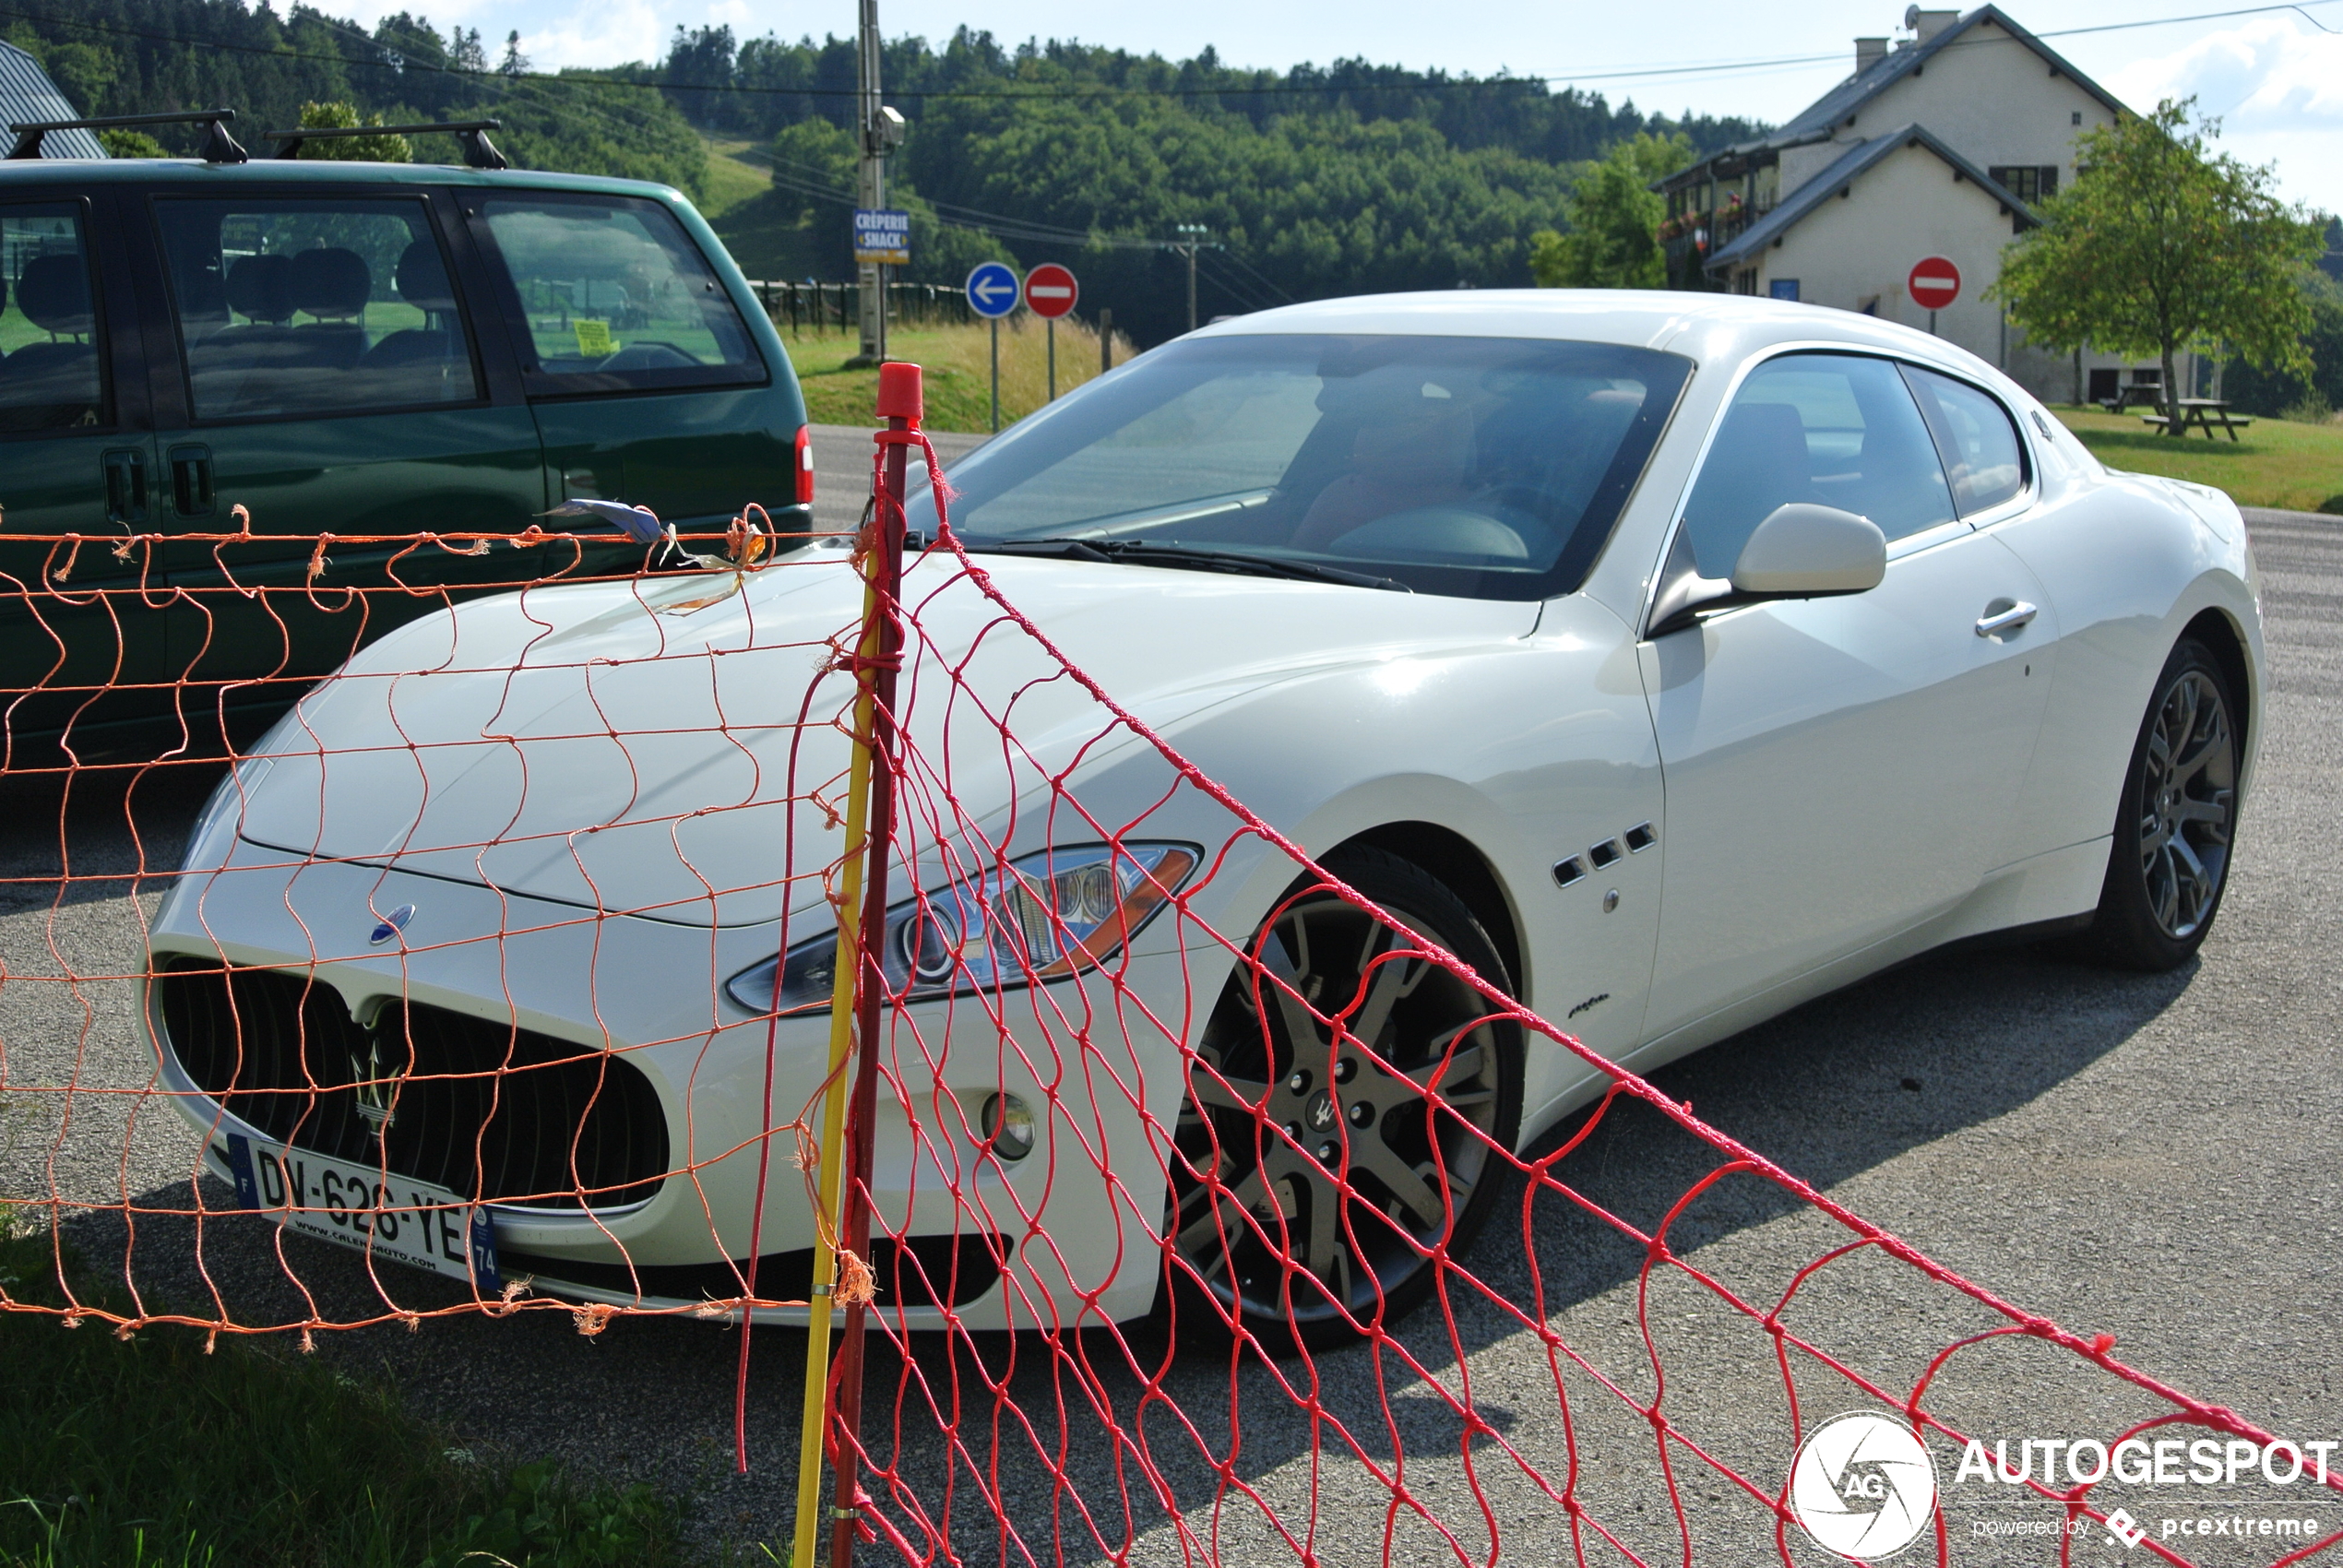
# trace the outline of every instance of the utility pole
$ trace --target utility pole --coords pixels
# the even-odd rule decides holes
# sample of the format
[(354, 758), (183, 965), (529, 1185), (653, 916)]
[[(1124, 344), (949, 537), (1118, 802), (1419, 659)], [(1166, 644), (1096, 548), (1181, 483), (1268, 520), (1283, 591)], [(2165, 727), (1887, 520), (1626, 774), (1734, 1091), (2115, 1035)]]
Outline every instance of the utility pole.
[(1184, 239), (1175, 247), (1184, 252), (1187, 267), (1187, 328), (1191, 333), (1196, 329), (1198, 323), (1196, 287), (1196, 257), (1204, 236), (1210, 232), (1205, 225), (1182, 223), (1176, 226), (1176, 230)]
[[(858, 172), (858, 206), (874, 210), (886, 208), (885, 159), (902, 141), (905, 128), (901, 114), (881, 103), (881, 43), (876, 0), (859, 0), (857, 115), (862, 152)], [(861, 339), (858, 360), (874, 365), (884, 359), (886, 350), (885, 265), (874, 261), (858, 263)]]

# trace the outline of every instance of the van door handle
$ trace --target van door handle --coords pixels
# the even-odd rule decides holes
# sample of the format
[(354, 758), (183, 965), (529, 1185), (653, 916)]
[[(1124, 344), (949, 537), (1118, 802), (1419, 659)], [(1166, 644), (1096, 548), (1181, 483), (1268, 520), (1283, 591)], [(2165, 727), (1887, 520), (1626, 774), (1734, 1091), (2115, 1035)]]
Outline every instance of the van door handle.
[(204, 445), (181, 445), (171, 448), (169, 453), (174, 507), (178, 517), (188, 517), (209, 516), (213, 510), (213, 475), (211, 455)]
[(119, 526), (127, 527), (146, 522), (148, 503), (144, 455), (137, 449), (117, 449), (102, 453), (101, 461), (105, 490), (107, 522)]
[(1998, 609), (1989, 606), (1988, 612), (1975, 623), (1975, 635), (1980, 638), (1990, 638), (1999, 634), (2022, 628), (2035, 619), (2039, 612), (2035, 605), (2022, 601), (1995, 601), (2007, 606)]

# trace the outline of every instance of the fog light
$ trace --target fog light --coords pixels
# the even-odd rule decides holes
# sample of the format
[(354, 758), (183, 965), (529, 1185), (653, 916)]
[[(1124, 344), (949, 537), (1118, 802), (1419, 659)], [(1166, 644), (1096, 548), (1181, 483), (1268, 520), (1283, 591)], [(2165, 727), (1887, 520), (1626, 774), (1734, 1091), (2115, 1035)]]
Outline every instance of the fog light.
[(989, 1097), (982, 1106), (980, 1121), (983, 1137), (999, 1158), (1005, 1161), (1019, 1161), (1031, 1153), (1036, 1141), (1033, 1116), (1026, 1102), (1014, 1094), (996, 1093)]

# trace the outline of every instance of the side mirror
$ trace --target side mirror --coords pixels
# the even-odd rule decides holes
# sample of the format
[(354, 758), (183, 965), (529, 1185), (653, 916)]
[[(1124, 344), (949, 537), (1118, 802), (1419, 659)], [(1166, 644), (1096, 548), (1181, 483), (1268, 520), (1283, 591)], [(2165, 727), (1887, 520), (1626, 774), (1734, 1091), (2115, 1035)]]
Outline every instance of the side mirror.
[(1885, 541), (1882, 530), (1869, 519), (1837, 508), (1813, 504), (1792, 503), (1780, 505), (1761, 521), (1746, 541), (1730, 575), (1734, 594), (1752, 597), (1807, 597), (1861, 592), (1875, 587), (1885, 578)]

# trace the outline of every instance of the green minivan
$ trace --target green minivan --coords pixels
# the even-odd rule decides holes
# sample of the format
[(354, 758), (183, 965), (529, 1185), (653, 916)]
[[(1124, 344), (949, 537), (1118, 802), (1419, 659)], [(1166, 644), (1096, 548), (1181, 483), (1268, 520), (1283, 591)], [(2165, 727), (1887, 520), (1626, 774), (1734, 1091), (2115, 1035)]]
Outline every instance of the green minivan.
[[(0, 772), (216, 752), (265, 724), (364, 642), (463, 593), (645, 566), (647, 548), (614, 531), (588, 548), (493, 549), (478, 553), (335, 541), (324, 575), (311, 578), (315, 536), (522, 531), (571, 498), (627, 501), (685, 531), (723, 528), (746, 502), (762, 503), (784, 534), (811, 531), (812, 469), (803, 398), (780, 340), (720, 244), (683, 195), (655, 184), (483, 168), (332, 161), (43, 159), (0, 160)], [(256, 535), (306, 536), (245, 544), (191, 537), (227, 532), (241, 504)]]

